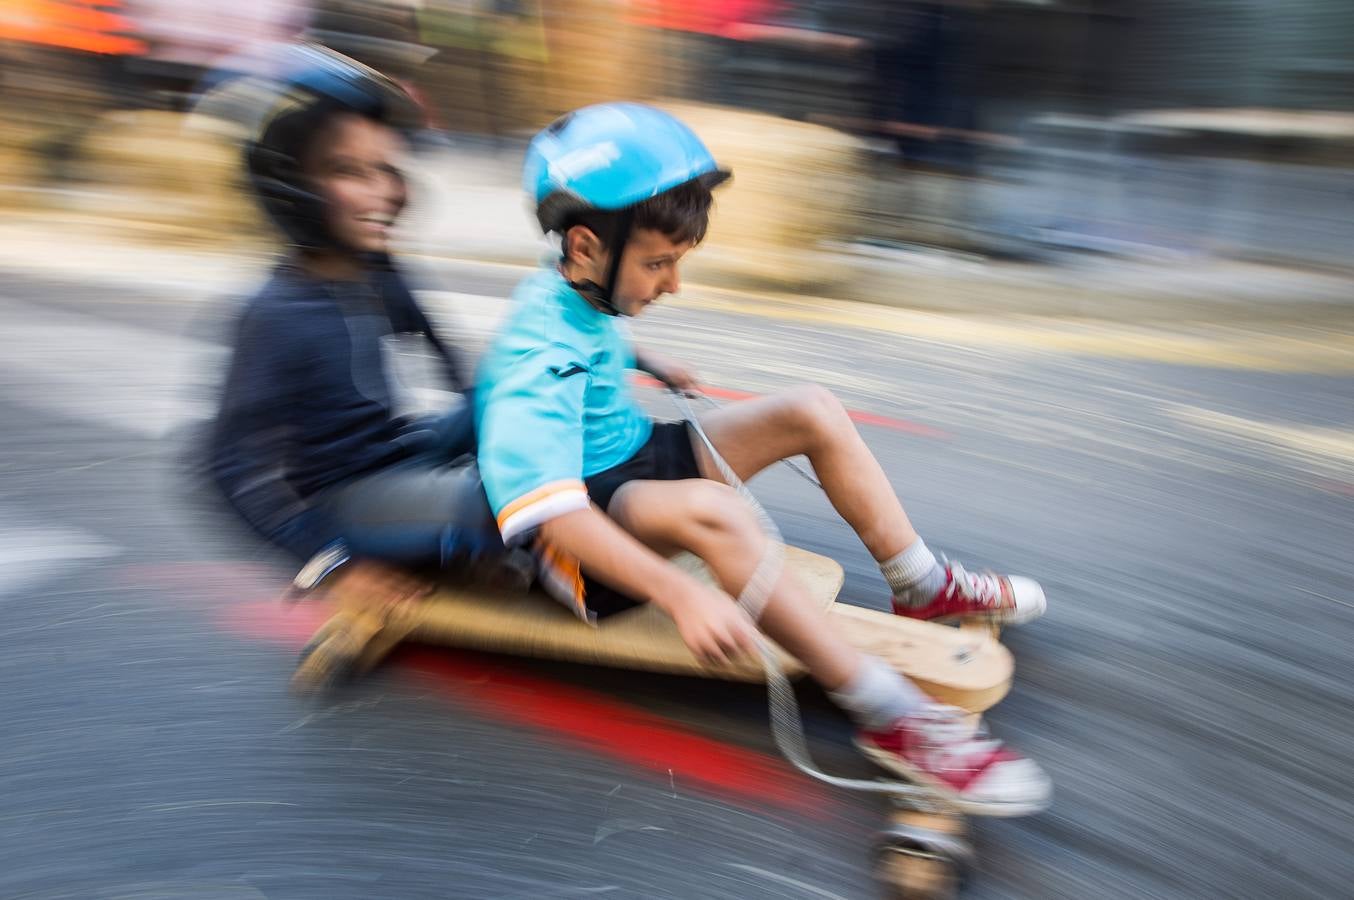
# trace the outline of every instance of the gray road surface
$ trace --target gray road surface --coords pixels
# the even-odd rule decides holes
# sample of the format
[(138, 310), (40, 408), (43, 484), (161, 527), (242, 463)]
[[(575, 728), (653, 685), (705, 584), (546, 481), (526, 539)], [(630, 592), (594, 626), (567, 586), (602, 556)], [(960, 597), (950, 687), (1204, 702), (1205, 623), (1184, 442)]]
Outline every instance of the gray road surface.
[[(294, 647), (255, 634), (239, 620), (262, 608), (286, 573), (255, 548), (208, 524), (181, 498), (169, 473), (165, 429), (203, 412), (202, 385), (221, 357), (214, 304), (147, 291), (68, 286), (8, 278), (0, 296), (0, 684), (0, 896), (17, 898), (872, 897), (866, 842), (880, 815), (874, 801), (831, 795), (785, 774), (800, 806), (711, 785), (683, 771), (661, 774), (481, 703), (476, 695), (511, 696), (513, 676), (642, 712), (776, 770), (758, 690), (461, 655), (452, 674), (428, 675), (437, 660), (392, 665), (328, 701), (306, 704), (285, 693)], [(638, 337), (695, 362), (712, 385), (761, 392), (810, 378), (828, 384), (853, 408), (943, 431), (930, 437), (878, 425), (863, 429), (930, 545), (968, 563), (1038, 576), (1052, 600), (1046, 619), (1006, 637), (1019, 662), (1016, 690), (990, 717), (993, 729), (1044, 763), (1058, 785), (1054, 809), (1033, 819), (976, 822), (981, 867), (968, 898), (1339, 898), (1354, 884), (1350, 649), (1354, 636), (1354, 479), (1348, 454), (1354, 379), (1072, 357), (1016, 347), (1002, 350), (671, 306), (638, 323)], [(869, 559), (824, 501), (780, 470), (754, 485), (791, 540), (840, 559), (848, 570), (845, 599), (880, 607), (887, 596)], [(509, 276), (451, 268), (438, 277), (464, 296), (429, 294), (426, 302), (472, 347), (493, 326)], [(809, 702), (816, 749), (833, 765), (854, 766), (842, 722), (819, 700)]]

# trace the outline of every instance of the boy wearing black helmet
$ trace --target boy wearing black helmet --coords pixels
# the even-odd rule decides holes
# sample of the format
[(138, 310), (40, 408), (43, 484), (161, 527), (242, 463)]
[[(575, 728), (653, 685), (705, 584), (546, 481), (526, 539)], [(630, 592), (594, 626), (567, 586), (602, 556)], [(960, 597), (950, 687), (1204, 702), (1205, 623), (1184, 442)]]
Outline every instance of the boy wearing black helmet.
[[(475, 446), (469, 406), (453, 396), (468, 393), (456, 353), (439, 339), (388, 255), (391, 227), (408, 199), (400, 170), (401, 130), (417, 122), (417, 109), (406, 93), (386, 77), (344, 56), (315, 46), (288, 47), (278, 77), (267, 84), (265, 113), (245, 151), (249, 178), (264, 208), (290, 244), (288, 254), (240, 315), (235, 347), (213, 434), (210, 468), (232, 506), (265, 537), (310, 563), (297, 582), (307, 588), (334, 570), (347, 586), (385, 604), (407, 601), (427, 590), (424, 584), (403, 573), (411, 567), (440, 566), (497, 555), (502, 547), (469, 458)], [(439, 396), (435, 415), (421, 400)], [(423, 384), (410, 384), (413, 370), (423, 371)]]
[[(697, 379), (684, 367), (631, 347), (623, 322), (663, 295), (679, 290), (678, 261), (704, 236), (714, 188), (728, 177), (691, 129), (664, 112), (639, 104), (617, 103), (579, 109), (540, 132), (528, 150), (524, 179), (543, 229), (562, 236), (559, 264), (529, 276), (516, 290), (516, 307), (481, 363), (476, 407), (481, 472), (503, 537), (508, 544), (536, 540), (553, 566), (555, 593), (583, 617), (603, 616), (646, 601), (668, 612), (692, 653), (714, 662), (753, 649), (758, 627), (795, 656), (859, 725), (858, 744), (869, 756), (909, 778), (927, 783), (968, 811), (1000, 815), (1028, 814), (1048, 804), (1049, 782), (1038, 767), (974, 728), (961, 711), (934, 702), (878, 659), (861, 653), (839, 636), (792, 572), (782, 570), (756, 623), (732, 602), (755, 580), (769, 544), (752, 511), (720, 477), (713, 456), (678, 423), (653, 423), (630, 394), (625, 369), (643, 368), (677, 389), (693, 389)], [(940, 564), (918, 537), (882, 470), (834, 397), (812, 386), (721, 408), (700, 418), (702, 429), (739, 479), (747, 479), (778, 460), (803, 453), (809, 458), (831, 502), (874, 555), (893, 592), (895, 613), (920, 618), (980, 616), (1011, 624), (1043, 613), (1044, 592), (1030, 579), (966, 572), (956, 564)], [(680, 549), (704, 559), (725, 592), (711, 589), (667, 560)]]

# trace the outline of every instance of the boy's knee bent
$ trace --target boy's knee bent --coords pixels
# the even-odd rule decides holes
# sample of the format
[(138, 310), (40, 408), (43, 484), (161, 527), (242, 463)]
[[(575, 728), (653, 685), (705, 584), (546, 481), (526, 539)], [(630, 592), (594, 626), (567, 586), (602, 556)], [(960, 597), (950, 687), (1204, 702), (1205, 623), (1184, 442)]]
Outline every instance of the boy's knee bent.
[(764, 538), (757, 520), (744, 500), (729, 486), (715, 481), (703, 480), (693, 484), (684, 496), (681, 513), (684, 525), (682, 537), (692, 551), (697, 553), (712, 546), (746, 545), (750, 548), (760, 545)]
[(814, 383), (809, 383), (792, 388), (787, 392), (797, 421), (810, 435), (818, 435), (832, 433), (849, 424), (849, 417), (841, 401), (824, 386)]

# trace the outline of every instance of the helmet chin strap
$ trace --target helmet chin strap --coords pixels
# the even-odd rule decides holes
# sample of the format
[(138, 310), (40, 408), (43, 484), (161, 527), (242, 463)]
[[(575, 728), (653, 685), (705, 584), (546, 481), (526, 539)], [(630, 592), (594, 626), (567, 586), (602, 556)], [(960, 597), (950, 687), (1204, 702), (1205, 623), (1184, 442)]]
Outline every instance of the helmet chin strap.
[(628, 207), (618, 213), (617, 226), (611, 242), (608, 270), (605, 286), (599, 285), (591, 280), (569, 281), (570, 286), (601, 312), (613, 316), (625, 315), (614, 302), (613, 298), (623, 254), (632, 230), (634, 215), (634, 207)]

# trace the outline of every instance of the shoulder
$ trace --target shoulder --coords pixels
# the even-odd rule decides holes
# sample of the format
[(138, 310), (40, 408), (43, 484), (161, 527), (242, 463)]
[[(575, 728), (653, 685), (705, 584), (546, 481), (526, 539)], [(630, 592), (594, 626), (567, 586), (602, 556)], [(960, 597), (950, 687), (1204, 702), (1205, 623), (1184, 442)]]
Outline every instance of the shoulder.
[(327, 332), (324, 323), (330, 320), (342, 321), (331, 298), (325, 294), (322, 287), (308, 280), (283, 273), (276, 273), (242, 307), (238, 315), (237, 335), (240, 344), (289, 344), (317, 338)]
[(514, 290), (509, 301), (510, 308), (493, 342), (495, 355), (516, 357), (525, 355), (549, 346), (577, 346), (582, 336), (569, 326), (553, 283), (546, 273), (536, 273), (521, 281)]
[(540, 343), (570, 348), (589, 356), (607, 344), (612, 326), (612, 318), (591, 310), (573, 288), (556, 272), (543, 270), (524, 280), (513, 294), (515, 306), (512, 316), (512, 327), (520, 333), (531, 337)]
[[(561, 281), (555, 273), (543, 269), (532, 273), (517, 283), (511, 294), (510, 301), (513, 305), (513, 314), (547, 312), (559, 307), (559, 285)], [(519, 314), (514, 318), (522, 318)]]
[(322, 285), (280, 266), (269, 278), (243, 305), (241, 317), (249, 321), (262, 322), (285, 320), (308, 308), (315, 309), (326, 299)]

